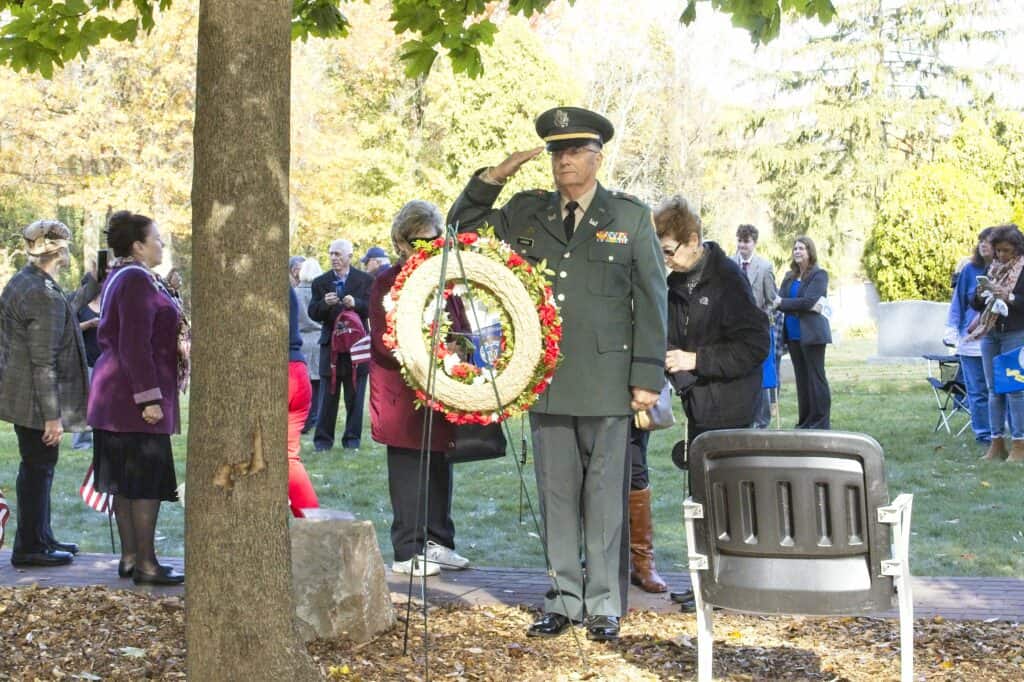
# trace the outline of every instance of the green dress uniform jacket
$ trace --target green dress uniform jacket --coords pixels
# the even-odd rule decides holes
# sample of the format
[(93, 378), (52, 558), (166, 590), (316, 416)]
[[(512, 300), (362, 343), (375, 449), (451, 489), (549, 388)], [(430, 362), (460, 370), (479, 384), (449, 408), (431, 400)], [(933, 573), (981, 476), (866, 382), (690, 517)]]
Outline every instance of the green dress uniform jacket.
[[(44, 430), (45, 421), (60, 418), (66, 431), (81, 431), (86, 429), (85, 417), (88, 391), (88, 373), (84, 346), (74, 305), (65, 296), (59, 285), (48, 274), (31, 263), (13, 276), (0, 296), (0, 420), (38, 430)], [(96, 288), (94, 279), (90, 291), (77, 297), (85, 301), (90, 300)]]
[(649, 207), (634, 197), (597, 186), (594, 198), (567, 244), (565, 239), (559, 192), (534, 190), (517, 193), (502, 208), (492, 209), (502, 187), (482, 181), (477, 172), (453, 205), (447, 219), (461, 231), (475, 230), (487, 225), (533, 265), (546, 261), (548, 277), (563, 318), (562, 361), (550, 386), (531, 409), (534, 413), (580, 416), (629, 416), (632, 385), (659, 393), (664, 383), (667, 303), (666, 277)]

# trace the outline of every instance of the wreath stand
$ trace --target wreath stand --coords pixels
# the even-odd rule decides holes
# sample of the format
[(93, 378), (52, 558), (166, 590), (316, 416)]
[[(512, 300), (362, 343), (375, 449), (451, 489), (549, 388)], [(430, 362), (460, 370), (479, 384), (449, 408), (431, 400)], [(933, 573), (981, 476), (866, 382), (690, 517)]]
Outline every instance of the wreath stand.
[[(473, 296), (473, 284), (469, 279), (458, 239), (458, 225), (446, 227), (443, 248), (439, 255), (440, 261), (431, 328), (430, 349), (436, 349), (440, 340), (441, 322), (445, 300), (442, 294), (449, 279), (458, 279), (465, 286), (466, 308), (475, 328), (480, 328)], [(429, 362), (424, 392), (427, 396), (419, 455), (419, 483), (417, 491), (417, 519), (423, 519), (423, 537), (426, 542), (429, 498), (429, 471), (428, 460), (432, 438), (432, 426), (437, 413), (428, 406), (434, 401), (438, 387), (437, 362)], [(547, 573), (551, 580), (552, 587), (563, 603), (563, 608), (568, 612), (556, 574), (552, 568), (535, 507), (526, 484), (524, 472), (527, 456), (527, 443), (525, 427), (521, 426), (520, 450), (516, 450), (511, 428), (506, 418), (502, 423), (508, 445), (511, 450), (519, 478), (520, 520), (521, 524), (524, 499), (542, 549)], [(429, 619), (426, 594), (426, 577), (425, 570), (420, 580), (420, 598), (422, 605), (424, 673), (425, 682), (430, 681), (430, 668)], [(408, 646), (414, 577), (410, 570), (408, 583), (405, 625), (403, 640), (403, 654), (409, 654)], [(499, 408), (504, 404), (492, 365), (485, 369), (489, 374), (489, 385)], [(571, 628), (573, 637), (584, 671), (590, 670), (586, 654), (575, 628)], [(455, 264), (455, 276), (448, 276), (453, 253)]]

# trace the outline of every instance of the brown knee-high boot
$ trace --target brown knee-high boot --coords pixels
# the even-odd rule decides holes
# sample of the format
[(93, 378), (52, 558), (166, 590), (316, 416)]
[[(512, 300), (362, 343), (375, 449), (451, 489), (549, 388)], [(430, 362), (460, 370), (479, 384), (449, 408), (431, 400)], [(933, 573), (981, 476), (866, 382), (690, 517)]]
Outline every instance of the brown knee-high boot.
[(632, 583), (651, 593), (659, 593), (667, 591), (667, 585), (656, 571), (653, 547), (653, 534), (651, 512), (651, 488), (640, 490), (631, 490), (629, 494), (629, 505), (631, 566), (630, 579)]

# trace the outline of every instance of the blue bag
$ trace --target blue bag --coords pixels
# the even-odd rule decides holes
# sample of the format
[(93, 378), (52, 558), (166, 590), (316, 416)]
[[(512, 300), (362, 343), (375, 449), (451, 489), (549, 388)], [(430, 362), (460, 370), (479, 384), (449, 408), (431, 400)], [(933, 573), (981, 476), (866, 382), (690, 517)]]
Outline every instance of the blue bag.
[(762, 379), (762, 389), (770, 389), (778, 387), (779, 383), (778, 378), (778, 373), (776, 365), (775, 340), (775, 335), (770, 327), (769, 331), (770, 343), (769, 352), (763, 364)]
[(1024, 390), (1024, 347), (1020, 347), (999, 355), (993, 359), (994, 393), (1003, 394)]

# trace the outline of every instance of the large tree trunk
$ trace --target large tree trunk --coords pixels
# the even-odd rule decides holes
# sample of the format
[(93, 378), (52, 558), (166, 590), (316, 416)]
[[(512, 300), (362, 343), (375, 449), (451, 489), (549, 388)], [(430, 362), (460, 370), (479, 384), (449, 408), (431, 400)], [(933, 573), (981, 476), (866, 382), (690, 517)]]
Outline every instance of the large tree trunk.
[(287, 520), (286, 408), (287, 398), (287, 300), (290, 44), (290, 0), (202, 0), (200, 7), (192, 201), (193, 216), (194, 336), (186, 511), (186, 633), (189, 679), (311, 680), (319, 677), (295, 631)]

